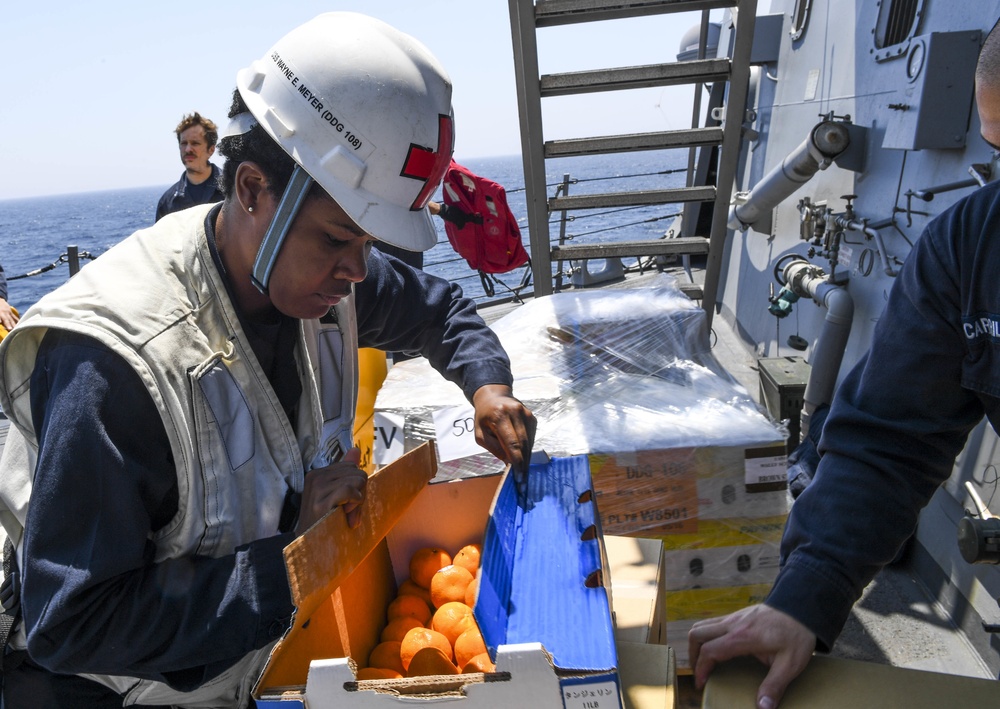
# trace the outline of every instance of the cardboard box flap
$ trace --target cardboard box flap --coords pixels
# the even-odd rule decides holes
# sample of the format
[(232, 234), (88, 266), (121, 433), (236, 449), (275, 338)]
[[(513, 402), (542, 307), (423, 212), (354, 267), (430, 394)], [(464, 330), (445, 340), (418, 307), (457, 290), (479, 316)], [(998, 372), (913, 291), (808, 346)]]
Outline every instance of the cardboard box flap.
[(255, 684), (254, 695), (258, 697), (261, 688), (305, 684), (310, 661), (316, 657), (335, 657), (346, 651), (346, 611), (338, 590), (359, 567), (372, 565), (365, 562), (436, 472), (436, 459), (432, 445), (424, 444), (369, 477), (364, 512), (358, 528), (349, 529), (343, 510), (337, 509), (328, 514), (285, 548), (284, 557), (293, 602), (296, 608), (291, 627), (271, 651), (267, 665)]
[[(845, 707), (888, 709), (937, 709), (941, 707), (978, 707), (997, 706), (997, 680), (968, 677), (820, 655), (815, 655), (802, 673), (791, 683), (781, 702), (781, 709), (841, 709)], [(705, 687), (702, 705), (703, 709), (755, 709), (758, 687), (767, 674), (767, 668), (752, 658), (738, 658), (716, 666)]]
[(552, 459), (546, 464), (532, 464), (526, 488), (516, 483), (513, 473), (506, 474), (494, 501), (485, 535), (482, 566), (475, 614), (490, 652), (495, 659), (498, 645), (540, 642), (552, 656), (555, 667), (583, 671), (610, 671), (617, 666), (608, 592), (602, 566), (600, 535), (586, 456)]
[(342, 510), (334, 510), (286, 547), (284, 553), (293, 602), (297, 610), (296, 625), (302, 623), (316, 606), (326, 600), (343, 581), (388, 533), (409, 505), (436, 472), (436, 461), (432, 445), (424, 444), (371, 476), (367, 484), (365, 511), (358, 529), (349, 529)]

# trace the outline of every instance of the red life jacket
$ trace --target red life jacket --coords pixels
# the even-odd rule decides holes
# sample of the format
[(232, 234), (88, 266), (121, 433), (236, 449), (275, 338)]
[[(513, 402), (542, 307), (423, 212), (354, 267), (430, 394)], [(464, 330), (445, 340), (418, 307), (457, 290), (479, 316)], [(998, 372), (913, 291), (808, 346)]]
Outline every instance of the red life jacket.
[(505, 189), (496, 182), (476, 175), (463, 166), (452, 160), (443, 180), (443, 202), (450, 208), (456, 208), (468, 214), (481, 217), (482, 224), (470, 220), (461, 228), (449, 221), (445, 221), (445, 228), (449, 241), (456, 252), (464, 258), (471, 269), (491, 274), (508, 272), (527, 263), (529, 257), (522, 244), (519, 226), (507, 203)]

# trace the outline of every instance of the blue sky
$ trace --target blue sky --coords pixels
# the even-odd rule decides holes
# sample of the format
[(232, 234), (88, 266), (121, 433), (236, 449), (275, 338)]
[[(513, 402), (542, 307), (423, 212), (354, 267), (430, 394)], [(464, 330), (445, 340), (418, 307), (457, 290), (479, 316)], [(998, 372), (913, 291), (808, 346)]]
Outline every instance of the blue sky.
[[(182, 172), (173, 128), (184, 113), (197, 110), (223, 125), (237, 71), (262, 55), (283, 34), (322, 11), (351, 10), (374, 15), (419, 38), (440, 59), (453, 78), (457, 159), (518, 154), (520, 140), (507, 2), (500, 0), (356, 0), (271, 2), (219, 0), (190, 4), (115, 0), (36, 2), (8, 5), (0, 32), (6, 67), (0, 78), (0, 199), (169, 184)], [(539, 60), (543, 73), (673, 61), (685, 33), (699, 21), (700, 12), (539, 30)], [(674, 87), (543, 100), (546, 139), (685, 128), (690, 126), (692, 87)]]

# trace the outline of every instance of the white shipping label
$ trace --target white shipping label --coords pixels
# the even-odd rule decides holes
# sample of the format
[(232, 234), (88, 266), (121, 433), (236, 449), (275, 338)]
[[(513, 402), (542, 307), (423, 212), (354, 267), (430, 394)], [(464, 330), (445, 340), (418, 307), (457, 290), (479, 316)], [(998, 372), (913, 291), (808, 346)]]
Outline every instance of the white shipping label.
[(787, 463), (785, 455), (774, 455), (776, 456), (748, 457), (745, 461), (745, 484), (749, 485), (781, 482), (787, 479)]
[(586, 683), (562, 683), (563, 704), (566, 709), (619, 709), (621, 705), (620, 694), (617, 684), (613, 681), (597, 681)]
[(440, 462), (445, 462), (483, 453), (484, 449), (475, 441), (475, 413), (471, 404), (440, 409), (433, 413), (433, 418)]
[(375, 412), (373, 417), (374, 431), (373, 459), (375, 464), (379, 466), (387, 465), (401, 456), (404, 452), (404, 431), (405, 419), (403, 415), (383, 412)]

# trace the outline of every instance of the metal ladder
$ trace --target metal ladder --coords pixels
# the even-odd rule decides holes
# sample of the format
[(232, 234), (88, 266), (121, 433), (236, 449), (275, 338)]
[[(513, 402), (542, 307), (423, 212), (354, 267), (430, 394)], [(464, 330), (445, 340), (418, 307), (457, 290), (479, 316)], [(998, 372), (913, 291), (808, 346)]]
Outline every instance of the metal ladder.
[[(551, 261), (638, 256), (707, 254), (704, 282), (699, 294), (710, 323), (718, 295), (730, 199), (737, 169), (750, 72), (750, 61), (757, 0), (508, 0), (512, 33), (535, 296), (552, 294)], [(539, 75), (537, 29), (552, 26), (703, 10), (703, 25), (707, 22), (709, 9), (731, 8), (735, 29), (729, 58), (716, 58), (545, 75)], [(543, 139), (541, 99), (549, 97), (684, 84), (729, 82), (721, 126), (699, 127), (696, 115), (692, 129), (547, 141)], [(570, 196), (547, 197), (545, 160), (549, 158), (649, 150), (706, 148), (719, 145), (715, 184), (690, 184), (682, 188)], [(551, 246), (548, 216), (555, 211), (698, 202), (713, 202), (710, 235), (607, 244)]]

